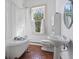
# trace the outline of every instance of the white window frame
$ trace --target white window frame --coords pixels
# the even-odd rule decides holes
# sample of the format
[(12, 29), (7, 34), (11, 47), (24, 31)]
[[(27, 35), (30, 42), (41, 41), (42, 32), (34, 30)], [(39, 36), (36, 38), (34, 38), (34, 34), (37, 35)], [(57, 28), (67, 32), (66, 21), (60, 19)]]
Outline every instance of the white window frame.
[[(46, 5), (44, 3), (44, 5), (35, 6), (31, 8), (31, 15), (32, 25), (32, 33), (35, 34), (43, 34), (45, 33), (41, 31), (41, 28), (44, 27), (42, 24), (42, 22), (45, 23), (44, 20), (45, 22), (46, 16)], [(42, 7), (43, 6), (45, 9), (44, 14), (44, 18), (42, 19), (41, 25), (42, 27), (40, 28), (40, 32), (36, 32), (35, 29), (35, 21), (32, 17), (33, 17), (32, 14), (32, 10), (33, 8)], [(39, 22), (38, 20), (37, 22)]]

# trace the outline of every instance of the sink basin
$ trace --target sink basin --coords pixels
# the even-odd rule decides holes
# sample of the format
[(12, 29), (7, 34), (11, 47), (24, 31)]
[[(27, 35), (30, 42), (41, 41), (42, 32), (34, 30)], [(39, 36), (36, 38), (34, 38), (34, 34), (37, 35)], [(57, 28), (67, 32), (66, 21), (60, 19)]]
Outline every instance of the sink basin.
[(60, 45), (65, 44), (69, 42), (71, 40), (64, 39), (63, 36), (53, 35), (55, 36), (48, 36), (48, 40), (49, 39), (56, 44), (59, 44), (57, 45), (61, 44)]

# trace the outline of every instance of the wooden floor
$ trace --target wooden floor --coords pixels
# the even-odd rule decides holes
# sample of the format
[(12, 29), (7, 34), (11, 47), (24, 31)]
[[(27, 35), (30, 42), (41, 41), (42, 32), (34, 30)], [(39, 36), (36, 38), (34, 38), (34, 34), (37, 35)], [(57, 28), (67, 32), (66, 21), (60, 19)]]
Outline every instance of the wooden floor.
[(51, 52), (42, 51), (41, 48), (41, 46), (31, 45), (28, 47), (28, 52), (26, 52), (18, 59), (53, 59), (53, 53)]

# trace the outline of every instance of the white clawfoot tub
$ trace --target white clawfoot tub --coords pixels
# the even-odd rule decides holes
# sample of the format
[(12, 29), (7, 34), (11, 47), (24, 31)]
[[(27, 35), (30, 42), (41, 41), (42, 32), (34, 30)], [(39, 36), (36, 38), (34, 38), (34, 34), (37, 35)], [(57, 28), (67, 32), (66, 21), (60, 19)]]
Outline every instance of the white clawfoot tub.
[(7, 59), (15, 59), (16, 57), (19, 58), (25, 51), (28, 47), (29, 43), (29, 40), (27, 39), (23, 40), (12, 40), (6, 41), (6, 55)]

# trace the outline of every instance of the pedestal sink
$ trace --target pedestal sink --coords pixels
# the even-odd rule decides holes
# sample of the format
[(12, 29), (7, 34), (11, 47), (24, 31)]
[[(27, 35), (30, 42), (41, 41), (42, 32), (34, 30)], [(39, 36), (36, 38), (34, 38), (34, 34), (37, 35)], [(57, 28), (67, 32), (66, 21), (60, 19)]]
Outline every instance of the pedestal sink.
[(54, 42), (54, 59), (60, 59), (61, 46), (61, 45), (66, 44), (70, 41), (69, 40), (65, 40), (63, 37), (63, 36), (56, 35), (50, 36), (52, 35), (48, 36), (48, 39), (50, 39), (50, 41)]

